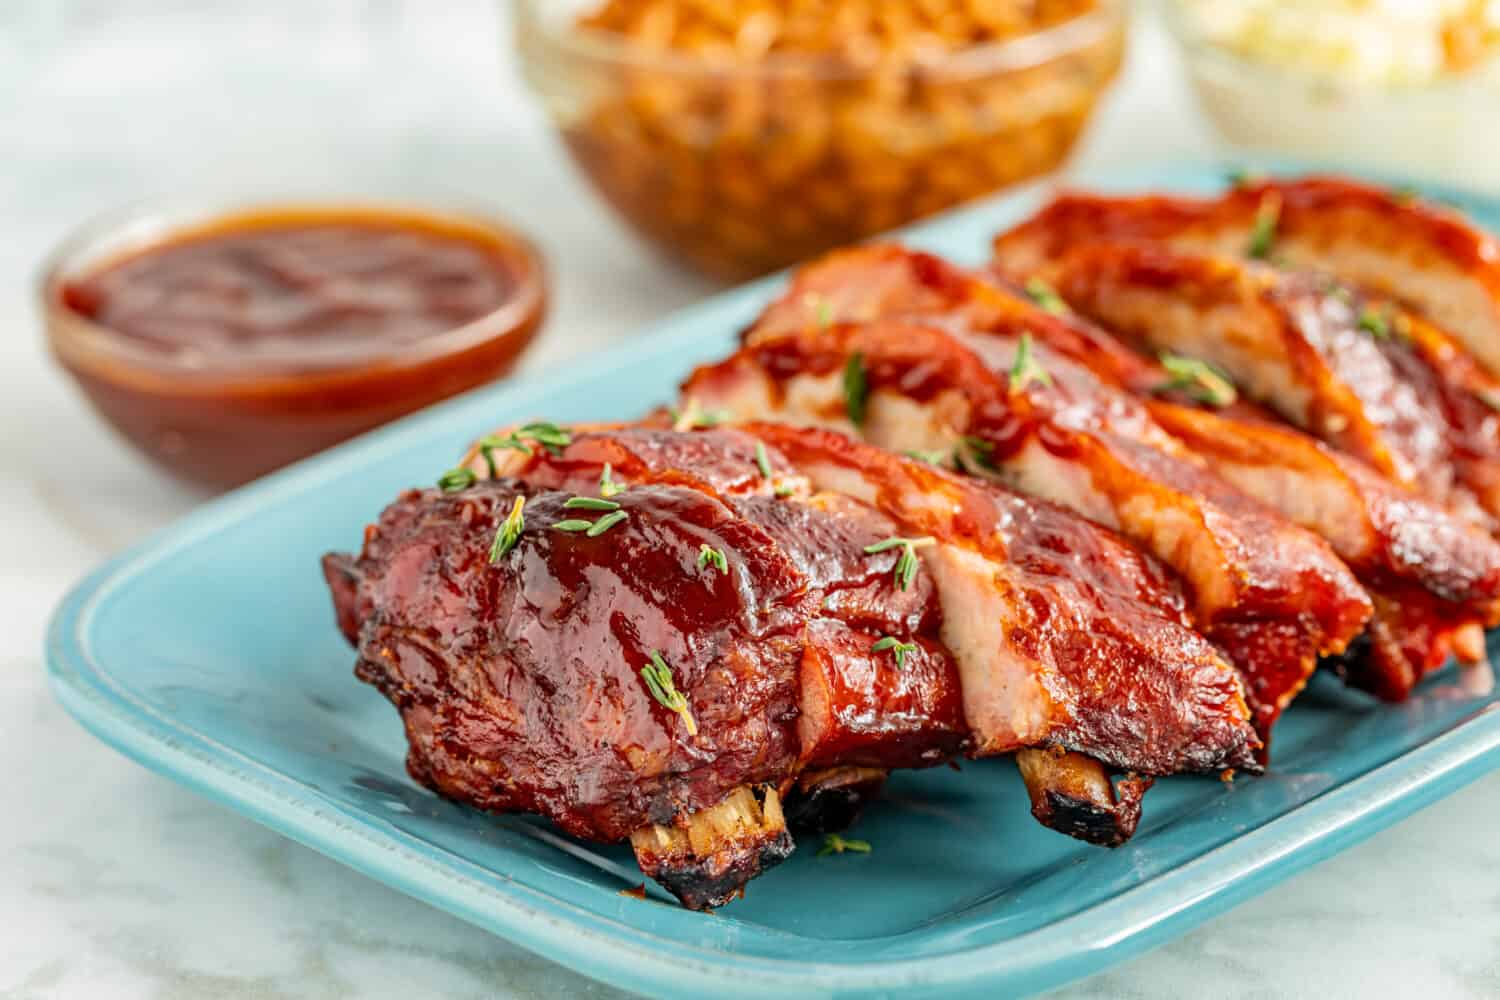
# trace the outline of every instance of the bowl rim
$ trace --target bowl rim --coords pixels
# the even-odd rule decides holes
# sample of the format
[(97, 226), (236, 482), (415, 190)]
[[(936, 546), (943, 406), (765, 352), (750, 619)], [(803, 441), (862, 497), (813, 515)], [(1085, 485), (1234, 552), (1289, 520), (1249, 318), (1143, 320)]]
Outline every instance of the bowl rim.
[(560, 25), (549, 24), (542, 12), (550, 0), (513, 0), (513, 17), (519, 39), (533, 37), (573, 58), (657, 73), (722, 79), (852, 81), (888, 73), (895, 66), (946, 79), (989, 76), (1034, 68), (1097, 44), (1112, 33), (1125, 31), (1128, 19), (1127, 0), (1098, 0), (1095, 8), (1042, 29), (1005, 40), (972, 45), (931, 58), (914, 56), (897, 63), (881, 60), (859, 65), (833, 54), (778, 53), (751, 60), (725, 60), (671, 50), (651, 50), (635, 45), (616, 32), (580, 27), (570, 20)]
[[(67, 233), (41, 261), (34, 284), (47, 343), (61, 362), (121, 376), (203, 381), (225, 386), (327, 380), (408, 371), (536, 329), (545, 315), (549, 284), (544, 257), (529, 237), (485, 206), (447, 195), (435, 198), (312, 190), (239, 194), (211, 192), (141, 200), (95, 215)], [(68, 306), (62, 294), (67, 283), (140, 253), (267, 216), (284, 216), (289, 222), (362, 218), (400, 223), (424, 221), (489, 240), (512, 265), (516, 286), (498, 307), (463, 324), (409, 344), (322, 363), (301, 358), (256, 358), (252, 364), (230, 351), (216, 357), (152, 349)]]

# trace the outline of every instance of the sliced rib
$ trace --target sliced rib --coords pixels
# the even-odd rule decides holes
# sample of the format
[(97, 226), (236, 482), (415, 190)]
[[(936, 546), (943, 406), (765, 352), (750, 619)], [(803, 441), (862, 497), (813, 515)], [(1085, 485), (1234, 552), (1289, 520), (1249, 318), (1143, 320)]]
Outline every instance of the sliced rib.
[(1230, 257), (1187, 254), (1158, 245), (1093, 243), (1063, 253), (1044, 273), (1072, 308), (1148, 350), (1165, 351), (1212, 363), (1233, 378), (1239, 389), (1277, 412), (1284, 418), (1400, 483), (1457, 508), (1488, 529), (1493, 524), (1471, 487), (1454, 473), (1474, 473), (1483, 483), (1500, 479), (1500, 456), (1486, 463), (1471, 451), (1469, 463), (1462, 466), (1442, 400), (1418, 374), (1423, 366), (1399, 364), (1406, 350), (1397, 346), (1403, 327), (1350, 290), (1317, 276), (1285, 272)]
[[(1404, 491), (1357, 462), (1239, 404), (1215, 415), (1156, 399), (1149, 405), (1158, 423), (1208, 460), (1222, 476), (1329, 540), (1370, 591), (1376, 611), (1368, 635), (1336, 663), (1352, 682), (1390, 700), (1405, 697), (1415, 682), (1454, 652), (1483, 658), (1483, 645), (1464, 638), (1496, 621), (1500, 549), (1485, 533), (1493, 527), (1500, 448), (1495, 412), (1484, 402), (1494, 384), (1465, 351), (1425, 320), (1329, 280), (1173, 250), (1170, 243), (1096, 243), (1098, 229), (1026, 223), (995, 241), (1005, 273), (1042, 260), (1041, 272), (1066, 302), (1148, 348), (1161, 348), (1218, 364), (1289, 419), (1316, 431), (1414, 488)], [(1140, 199), (1138, 217), (1174, 218), (1153, 199)], [(1071, 248), (1063, 242), (1064, 229), (1085, 241)], [(1439, 497), (1435, 503), (1412, 491), (1418, 487)], [(1064, 210), (1038, 220), (1072, 218)]]
[[(754, 327), (738, 355), (693, 374), (684, 394), (743, 418), (763, 417), (856, 430), (869, 441), (887, 447), (962, 456), (968, 466), (1122, 532), (1178, 572), (1189, 586), (1195, 622), (1225, 648), (1245, 675), (1258, 726), (1263, 735), (1314, 669), (1318, 655), (1339, 654), (1367, 620), (1371, 607), (1353, 578), (1324, 542), (1220, 480), (1156, 425), (1138, 401), (1041, 345), (1034, 348), (1051, 384), (1029, 383), (1013, 392), (1008, 377), (1019, 341), (1001, 334), (965, 335), (927, 323), (881, 321), (777, 333)], [(851, 422), (840, 376), (856, 357), (869, 393), (860, 427)]]
[(1500, 243), (1457, 213), (1419, 198), (1343, 179), (1313, 177), (1297, 180), (1269, 180), (1238, 186), (1218, 197), (1205, 199), (1157, 196), (1116, 198), (1072, 193), (1058, 198), (1027, 223), (1003, 235), (996, 243), (998, 257), (1020, 273), (1031, 273), (1062, 249), (1100, 239), (1147, 239), (1215, 253), (1242, 254), (1250, 247), (1258, 218), (1270, 227), (1270, 247), (1277, 260), (1291, 266), (1324, 271), (1417, 308), (1456, 337), (1493, 374), (1500, 375)]

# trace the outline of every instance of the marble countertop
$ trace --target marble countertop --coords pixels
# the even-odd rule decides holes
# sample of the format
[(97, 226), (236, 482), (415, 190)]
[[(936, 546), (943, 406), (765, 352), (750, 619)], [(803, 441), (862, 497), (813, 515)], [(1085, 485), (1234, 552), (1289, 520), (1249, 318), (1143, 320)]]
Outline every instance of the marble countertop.
[[(382, 996), (613, 996), (618, 994), (356, 874), (134, 765), (85, 734), (49, 696), (40, 656), (46, 615), (68, 586), (95, 563), (202, 500), (162, 479), (105, 430), (44, 356), (31, 290), (39, 258), (78, 219), (145, 195), (270, 179), (302, 187), (354, 181), (420, 191), (451, 189), (485, 197), (537, 236), (554, 267), (556, 311), (526, 367), (539, 371), (579, 351), (613, 341), (708, 290), (644, 253), (585, 189), (522, 91), (493, 5), (473, 0), (420, 11), (416, 3), (266, 3), (230, 18), (227, 5), (127, 0), (115, 15), (66, 16), (83, 5), (21, 0), (0, 12), (0, 309), (0, 587), (0, 772), (8, 776), (0, 854), (0, 996), (151, 998)], [(1284, 995), (1490, 997), (1500, 994), (1500, 775), (1487, 779), (1149, 955), (1061, 992), (1070, 997), (1246, 998)], [(1151, 22), (1141, 25), (1125, 78), (1078, 158), (1085, 167), (1212, 154), (1211, 138), (1185, 93), (1170, 45)]]

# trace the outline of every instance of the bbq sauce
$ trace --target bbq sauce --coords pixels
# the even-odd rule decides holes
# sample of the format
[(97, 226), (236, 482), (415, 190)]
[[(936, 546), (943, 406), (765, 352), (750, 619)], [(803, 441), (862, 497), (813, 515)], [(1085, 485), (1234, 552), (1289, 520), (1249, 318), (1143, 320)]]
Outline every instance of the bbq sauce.
[(544, 298), (539, 264), (524, 241), (485, 223), (403, 210), (300, 207), (227, 216), (111, 259), (48, 289), (54, 316), (54, 348), (96, 407), (146, 453), (185, 479), (214, 487), (233, 486), (411, 411), (487, 381), (508, 369), (533, 336), (541, 318)]

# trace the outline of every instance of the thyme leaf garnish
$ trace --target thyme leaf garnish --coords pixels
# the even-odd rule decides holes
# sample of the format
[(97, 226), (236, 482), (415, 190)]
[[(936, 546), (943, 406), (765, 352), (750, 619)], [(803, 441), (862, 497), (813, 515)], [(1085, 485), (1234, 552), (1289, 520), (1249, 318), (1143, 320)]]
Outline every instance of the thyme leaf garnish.
[(566, 501), (563, 505), (565, 509), (580, 509), (600, 511), (615, 511), (620, 509), (620, 504), (615, 501), (606, 499), (581, 496), (575, 496)]
[[(582, 507), (586, 509), (611, 511), (595, 521), (591, 522), (583, 519), (566, 519), (555, 522), (552, 526), (555, 530), (573, 533), (583, 532), (590, 538), (599, 536), (628, 517), (627, 512), (619, 509), (619, 504), (609, 501), (577, 497), (564, 504), (565, 507)], [(573, 500), (586, 501), (575, 504)], [(608, 503), (609, 507), (597, 506)]]
[(1021, 391), (1033, 382), (1043, 385), (1052, 385), (1051, 375), (1035, 360), (1031, 333), (1022, 333), (1018, 343), (1015, 357), (1009, 373), (1009, 393), (1014, 394)]
[(1270, 191), (1263, 196), (1257, 208), (1247, 249), (1247, 254), (1251, 259), (1266, 260), (1270, 258), (1276, 240), (1283, 200), (1278, 192)]
[(871, 652), (878, 653), (888, 650), (892, 650), (898, 669), (904, 669), (904, 661), (907, 654), (916, 652), (918, 648), (917, 644), (909, 642), (904, 642), (892, 636), (884, 636), (871, 646)]
[(515, 432), (504, 437), (489, 435), (483, 437), (476, 443), (480, 454), (486, 464), (489, 478), (497, 478), (498, 472), (494, 456), (494, 452), (498, 450), (517, 450), (528, 456), (533, 455), (533, 449), (521, 441)]
[(1196, 401), (1219, 408), (1231, 405), (1237, 400), (1237, 391), (1232, 381), (1223, 373), (1207, 362), (1170, 353), (1163, 353), (1160, 357), (1160, 362), (1169, 376), (1169, 380), (1152, 389), (1153, 395), (1174, 391), (1181, 391)]
[(723, 573), (728, 574), (727, 559), (723, 551), (703, 542), (700, 547), (697, 563), (699, 570), (711, 565)]
[(1025, 291), (1028, 297), (1042, 310), (1052, 315), (1065, 315), (1069, 310), (1065, 302), (1053, 287), (1042, 279), (1033, 277), (1026, 282)]
[[(995, 444), (991, 441), (975, 435), (965, 435), (962, 439), (963, 448), (980, 468), (993, 472), (998, 471), (999, 467), (994, 458)], [(966, 467), (959, 470), (967, 472)], [(962, 465), (961, 459), (957, 464)]]
[(477, 480), (477, 476), (470, 468), (460, 466), (448, 470), (438, 479), (437, 485), (443, 492), (448, 493), (458, 492), (473, 486)]
[(572, 436), (570, 432), (551, 422), (537, 422), (524, 425), (514, 435), (520, 438), (532, 440), (542, 445), (555, 455), (572, 442)]
[(612, 478), (612, 467), (610, 463), (606, 463), (603, 468), (600, 481), (599, 494), (601, 498), (609, 498), (625, 491), (626, 487), (615, 483)]
[(1390, 321), (1387, 314), (1381, 310), (1367, 306), (1361, 310), (1358, 319), (1358, 329), (1362, 332), (1368, 333), (1377, 340), (1385, 340), (1391, 335)]
[(863, 426), (867, 412), (868, 390), (868, 380), (862, 352), (854, 352), (847, 361), (842, 375), (842, 385), (848, 417), (855, 426)]
[(640, 673), (651, 695), (659, 704), (681, 716), (691, 736), (696, 737), (698, 728), (684, 695), (676, 689), (671, 671), (658, 651), (652, 651), (649, 663), (641, 668)]
[(868, 854), (872, 852), (872, 846), (868, 841), (843, 837), (836, 833), (830, 833), (825, 835), (823, 844), (815, 856), (820, 857), (835, 854), (842, 854), (847, 852), (863, 854)]
[(509, 515), (499, 525), (489, 551), (489, 563), (495, 564), (513, 549), (524, 530), (525, 523), (523, 511), (526, 500), (523, 496), (516, 496)]
[(494, 458), (494, 452), (500, 450), (516, 450), (528, 456), (535, 454), (533, 448), (527, 444), (527, 440), (541, 445), (555, 456), (572, 441), (571, 433), (551, 422), (533, 422), (525, 425), (504, 436), (488, 435), (480, 439), (477, 446), (486, 463), (491, 478), (497, 477), (497, 469)]
[(689, 397), (680, 412), (675, 406), (668, 409), (673, 422), (672, 427), (673, 431), (688, 431), (700, 428), (711, 428), (727, 422), (733, 415), (726, 411), (703, 411), (694, 397)]
[(601, 535), (615, 525), (626, 519), (629, 515), (621, 509), (616, 511), (606, 514), (595, 522), (586, 532), (586, 537), (592, 538)]
[(894, 536), (864, 547), (863, 551), (867, 554), (876, 554), (900, 547), (902, 552), (894, 568), (894, 578), (898, 589), (906, 591), (915, 577), (920, 565), (920, 560), (915, 553), (917, 549), (935, 545), (935, 539), (926, 536), (913, 539)]
[(915, 449), (910, 449), (900, 452), (903, 456), (932, 465), (941, 465), (947, 454), (941, 451), (927, 451)]
[(757, 441), (755, 448), (755, 461), (758, 469), (762, 477), (769, 480), (773, 475), (773, 471), (771, 466), (766, 448), (762, 442)]

